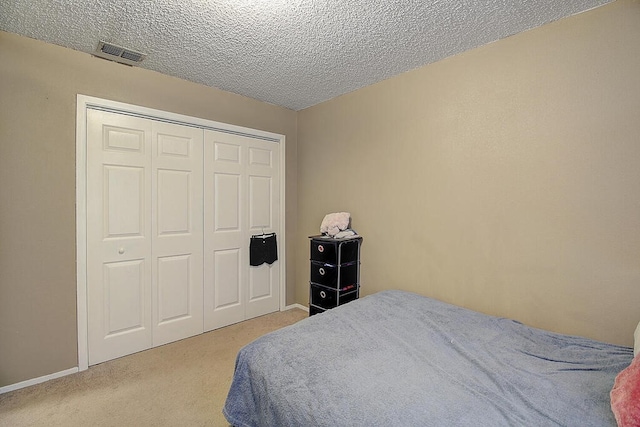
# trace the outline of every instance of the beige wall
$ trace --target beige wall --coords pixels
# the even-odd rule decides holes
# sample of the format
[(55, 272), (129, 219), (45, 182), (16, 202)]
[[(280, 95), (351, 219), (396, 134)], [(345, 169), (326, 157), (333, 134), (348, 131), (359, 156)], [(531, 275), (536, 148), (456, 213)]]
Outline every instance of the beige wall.
[[(287, 246), (295, 242), (297, 194), (296, 183), (296, 112), (138, 68), (133, 68), (95, 58), (88, 55), (0, 31), (0, 387), (61, 371), (77, 366), (75, 190), (75, 133), (76, 97), (79, 93), (286, 135)], [(294, 258), (289, 256), (287, 294), (289, 302), (293, 302), (295, 267)]]
[(399, 76), (302, 111), (298, 117), (298, 166), (297, 301), (307, 302), (308, 236), (318, 232), (324, 214), (337, 211), (351, 211), (353, 227), (364, 237), (362, 252), (362, 294), (392, 288), (409, 290), (496, 315), (512, 317), (530, 325), (630, 346), (635, 325), (640, 321), (640, 53), (640, 2), (622, 0), (482, 47)]

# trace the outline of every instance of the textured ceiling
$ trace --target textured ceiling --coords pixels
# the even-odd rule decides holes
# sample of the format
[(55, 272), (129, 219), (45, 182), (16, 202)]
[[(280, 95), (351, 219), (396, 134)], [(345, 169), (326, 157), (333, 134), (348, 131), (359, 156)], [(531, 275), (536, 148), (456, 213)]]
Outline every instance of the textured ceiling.
[(249, 0), (0, 0), (0, 29), (88, 53), (95, 52), (99, 39), (149, 54), (141, 67), (292, 109), (299, 110), (418, 67), (464, 51), (606, 3), (610, 0)]

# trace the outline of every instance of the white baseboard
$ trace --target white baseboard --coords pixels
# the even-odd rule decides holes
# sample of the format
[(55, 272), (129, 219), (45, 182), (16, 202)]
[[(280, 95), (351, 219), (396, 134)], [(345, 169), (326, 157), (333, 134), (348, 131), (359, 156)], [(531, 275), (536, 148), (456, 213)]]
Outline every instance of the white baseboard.
[(0, 387), (0, 394), (1, 394), (16, 390), (48, 381), (54, 379), (79, 372), (79, 368), (75, 367), (66, 370), (51, 374), (28, 380), (23, 381), (18, 383), (6, 386)]
[(307, 312), (309, 311), (309, 308), (300, 304), (296, 303), (294, 304), (285, 306), (283, 310), (281, 311), (284, 311), (296, 308), (303, 310)]

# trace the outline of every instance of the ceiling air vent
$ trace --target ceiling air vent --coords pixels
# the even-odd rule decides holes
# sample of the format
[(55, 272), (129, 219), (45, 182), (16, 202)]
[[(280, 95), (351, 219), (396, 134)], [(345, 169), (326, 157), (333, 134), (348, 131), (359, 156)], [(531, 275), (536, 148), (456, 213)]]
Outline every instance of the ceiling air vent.
[(102, 41), (100, 41), (96, 50), (95, 56), (129, 65), (136, 65), (143, 61), (147, 55), (143, 53), (138, 52), (119, 46)]

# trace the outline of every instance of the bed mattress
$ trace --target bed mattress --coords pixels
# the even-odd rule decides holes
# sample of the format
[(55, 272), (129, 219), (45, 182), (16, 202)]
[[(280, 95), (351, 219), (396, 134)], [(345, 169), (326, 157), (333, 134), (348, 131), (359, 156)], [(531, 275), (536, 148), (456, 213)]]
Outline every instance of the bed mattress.
[(241, 349), (237, 357), (235, 373), (223, 412), (229, 422), (235, 426), (516, 426), (616, 426), (610, 407), (609, 396), (616, 374), (629, 365), (633, 357), (633, 349), (574, 336), (563, 335), (529, 327), (510, 319), (489, 316), (412, 293), (401, 291), (384, 291), (333, 309), (264, 336)]

